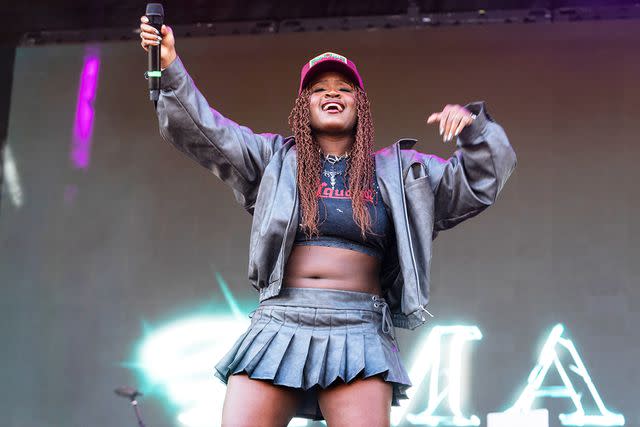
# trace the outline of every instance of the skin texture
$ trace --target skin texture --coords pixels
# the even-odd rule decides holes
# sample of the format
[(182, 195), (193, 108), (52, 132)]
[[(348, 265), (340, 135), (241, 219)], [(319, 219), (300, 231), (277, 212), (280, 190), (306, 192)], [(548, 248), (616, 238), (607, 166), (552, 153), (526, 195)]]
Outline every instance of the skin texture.
[[(331, 71), (319, 74), (309, 85), (311, 91), (310, 102), (311, 129), (315, 139), (325, 154), (333, 154), (340, 155), (350, 150), (354, 140), (353, 130), (356, 122), (356, 103), (353, 84), (345, 77), (339, 73)], [(323, 110), (322, 106), (332, 102), (341, 104), (345, 107), (342, 112), (336, 113)]]
[(378, 376), (365, 379), (359, 379), (347, 384), (338, 384), (319, 392), (318, 397), (319, 405), (329, 427), (388, 427), (390, 423), (390, 412), (392, 396), (392, 387)]
[(222, 427), (253, 427), (257, 426), (270, 427), (281, 427), (286, 426), (294, 415), (300, 396), (298, 390), (274, 385), (269, 382), (250, 379), (246, 374), (230, 375), (227, 387), (222, 415)]
[[(286, 265), (284, 280), (285, 286), (349, 290), (381, 295), (381, 290), (378, 278), (380, 263), (376, 258), (363, 253), (341, 248), (298, 245), (293, 248)], [(309, 102), (310, 121), (313, 138), (325, 154), (341, 155), (351, 150), (354, 144), (357, 119), (357, 108), (353, 85), (343, 74), (331, 71), (319, 74), (308, 86), (311, 91)], [(277, 427), (286, 426), (295, 413), (300, 396), (299, 390), (274, 385), (267, 381), (250, 379), (245, 373), (229, 377), (222, 417), (222, 425), (231, 427), (254, 426)], [(392, 386), (377, 376), (365, 379), (357, 379), (348, 384), (337, 383), (318, 393), (319, 405), (330, 427), (364, 427), (389, 426), (392, 391)], [(466, 126), (473, 122), (470, 112), (458, 104), (446, 105), (442, 111), (431, 114), (427, 120), (428, 124), (439, 123), (440, 134), (445, 142), (452, 140)], [(148, 19), (142, 16), (140, 27), (141, 46), (146, 51), (150, 45), (161, 45), (161, 68), (167, 68), (176, 58), (175, 41), (171, 28), (163, 24), (160, 34), (147, 23)], [(322, 108), (328, 102), (338, 102), (342, 107), (342, 111), (331, 113)]]

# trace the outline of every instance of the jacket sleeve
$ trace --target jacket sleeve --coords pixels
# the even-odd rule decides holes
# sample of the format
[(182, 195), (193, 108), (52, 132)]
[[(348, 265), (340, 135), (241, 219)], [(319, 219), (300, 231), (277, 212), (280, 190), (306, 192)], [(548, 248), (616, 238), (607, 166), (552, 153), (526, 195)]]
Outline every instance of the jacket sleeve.
[(466, 219), (474, 216), (493, 204), (505, 183), (516, 166), (516, 156), (502, 127), (493, 121), (488, 113), (484, 102), (476, 102), (464, 106), (477, 116), (473, 123), (464, 128), (458, 136), (457, 150), (447, 161), (435, 156), (427, 156), (427, 171), (434, 194), (434, 231), (444, 230), (452, 227)]
[(166, 141), (210, 171), (233, 189), (237, 201), (251, 212), (257, 196), (258, 187), (264, 170), (274, 152), (282, 146), (283, 137), (275, 134), (255, 134), (249, 128), (239, 125), (225, 117), (209, 106), (206, 100), (197, 88), (178, 57), (162, 72), (161, 83), (161, 92), (157, 105), (160, 133)]

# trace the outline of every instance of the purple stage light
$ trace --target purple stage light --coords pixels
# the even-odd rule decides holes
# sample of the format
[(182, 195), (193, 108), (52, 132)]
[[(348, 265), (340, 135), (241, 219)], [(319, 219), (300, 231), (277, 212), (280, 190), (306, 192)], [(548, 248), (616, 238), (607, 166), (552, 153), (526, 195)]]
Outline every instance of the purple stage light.
[(94, 49), (88, 49), (84, 59), (84, 63), (80, 79), (78, 92), (76, 114), (75, 116), (71, 157), (72, 162), (75, 168), (80, 169), (87, 169), (89, 165), (91, 142), (94, 114), (93, 102), (96, 96), (100, 62), (99, 53)]

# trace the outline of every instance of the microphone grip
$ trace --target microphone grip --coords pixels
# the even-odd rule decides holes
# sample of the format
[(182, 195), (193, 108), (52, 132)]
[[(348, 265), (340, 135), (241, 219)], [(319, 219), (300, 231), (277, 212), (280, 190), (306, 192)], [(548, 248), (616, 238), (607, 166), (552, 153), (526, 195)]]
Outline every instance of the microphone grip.
[(160, 72), (161, 68), (160, 63), (160, 54), (161, 46), (159, 45), (157, 46), (149, 46), (148, 55), (148, 65), (149, 77), (148, 82), (149, 86), (149, 90), (160, 90), (160, 77), (155, 73)]
[[(160, 84), (161, 60), (161, 43), (156, 46), (152, 45), (148, 47), (148, 87), (150, 95), (150, 100), (155, 101), (159, 100)], [(152, 26), (160, 32), (163, 22), (163, 16), (154, 15), (150, 15), (148, 24)]]

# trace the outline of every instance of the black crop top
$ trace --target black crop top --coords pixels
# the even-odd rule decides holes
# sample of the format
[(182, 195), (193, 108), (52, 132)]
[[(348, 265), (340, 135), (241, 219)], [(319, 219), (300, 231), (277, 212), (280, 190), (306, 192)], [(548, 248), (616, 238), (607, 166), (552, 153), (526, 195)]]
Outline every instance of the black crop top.
[[(371, 233), (366, 232), (366, 240), (362, 240), (360, 228), (354, 220), (350, 194), (348, 187), (348, 176), (345, 183), (345, 170), (348, 159), (342, 159), (333, 165), (325, 160), (323, 166), (321, 185), (317, 192), (318, 196), (318, 219), (319, 237), (308, 239), (299, 223), (294, 244), (303, 245), (313, 245), (339, 247), (359, 251), (382, 259), (387, 243), (388, 236), (393, 236), (392, 223), (389, 218), (380, 194), (374, 169), (374, 183), (373, 194), (367, 195), (367, 206), (371, 220)], [(299, 218), (302, 219), (302, 213), (299, 208)]]

